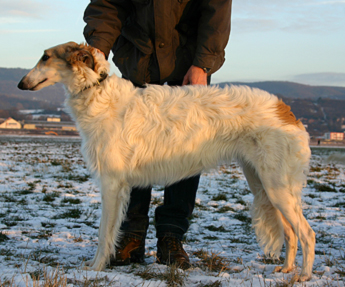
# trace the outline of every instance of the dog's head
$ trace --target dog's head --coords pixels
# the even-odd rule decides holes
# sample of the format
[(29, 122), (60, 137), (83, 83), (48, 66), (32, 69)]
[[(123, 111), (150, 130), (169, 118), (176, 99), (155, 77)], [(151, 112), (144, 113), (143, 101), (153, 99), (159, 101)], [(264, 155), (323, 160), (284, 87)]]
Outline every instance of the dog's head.
[(97, 82), (101, 75), (109, 73), (109, 64), (101, 53), (96, 49), (85, 44), (78, 44), (73, 42), (69, 42), (64, 44), (53, 47), (44, 51), (44, 54), (34, 68), (26, 75), (23, 78), (18, 85), (18, 89), (36, 91), (59, 82), (64, 84), (70, 92), (78, 92), (92, 85), (93, 83)]

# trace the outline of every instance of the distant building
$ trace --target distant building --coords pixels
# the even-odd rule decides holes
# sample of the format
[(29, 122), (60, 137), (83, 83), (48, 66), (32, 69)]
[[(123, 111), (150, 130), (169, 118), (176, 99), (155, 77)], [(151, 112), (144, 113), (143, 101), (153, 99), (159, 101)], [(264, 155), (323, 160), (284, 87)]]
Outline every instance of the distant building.
[(17, 121), (10, 117), (8, 119), (0, 121), (0, 128), (5, 129), (21, 129), (21, 124)]
[(60, 118), (56, 117), (48, 117), (47, 120), (49, 122), (59, 122), (62, 120)]
[(34, 124), (24, 124), (23, 127), (23, 129), (36, 129), (36, 125)]
[(28, 121), (26, 120), (24, 125), (24, 129), (31, 129), (46, 130), (50, 130), (57, 131), (55, 130), (72, 131), (76, 131), (76, 127), (74, 122), (70, 122), (60, 121), (60, 118), (56, 118), (59, 120), (57, 121), (32, 121)]
[(330, 133), (325, 133), (324, 138), (327, 140), (344, 140), (344, 133), (342, 132), (328, 132)]

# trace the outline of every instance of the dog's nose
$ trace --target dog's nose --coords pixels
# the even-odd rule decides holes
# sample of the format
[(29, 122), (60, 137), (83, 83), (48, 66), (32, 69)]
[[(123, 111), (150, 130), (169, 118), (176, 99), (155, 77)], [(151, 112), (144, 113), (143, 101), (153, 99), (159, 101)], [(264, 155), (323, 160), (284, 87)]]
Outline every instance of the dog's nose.
[(24, 80), (25, 77), (23, 77), (21, 81), (18, 83), (17, 87), (22, 90), (27, 90), (27, 89), (23, 80)]

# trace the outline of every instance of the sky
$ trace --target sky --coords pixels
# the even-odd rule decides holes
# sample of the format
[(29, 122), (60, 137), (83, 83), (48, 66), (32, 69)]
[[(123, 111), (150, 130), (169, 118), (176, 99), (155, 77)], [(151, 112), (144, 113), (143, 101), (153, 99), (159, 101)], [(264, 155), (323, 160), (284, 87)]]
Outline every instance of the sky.
[[(244, 82), (263, 81), (290, 81), (312, 85), (345, 86), (345, 0), (292, 0), (288, 1), (268, 0), (233, 0), (231, 36), (226, 51), (226, 60), (223, 66), (212, 78), (212, 83), (240, 81)], [(83, 12), (89, 1), (85, 0), (0, 0), (0, 67), (13, 68), (30, 68), (34, 66), (42, 54), (44, 49), (69, 41), (83, 42)], [(112, 71), (120, 75), (117, 69), (113, 66)]]

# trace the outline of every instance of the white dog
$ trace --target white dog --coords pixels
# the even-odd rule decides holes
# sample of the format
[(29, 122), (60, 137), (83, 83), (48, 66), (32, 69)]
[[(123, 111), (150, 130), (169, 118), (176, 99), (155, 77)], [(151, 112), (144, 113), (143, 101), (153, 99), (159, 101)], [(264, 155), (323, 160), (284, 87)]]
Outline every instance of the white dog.
[(276, 271), (289, 272), (294, 268), (298, 237), (301, 244), (303, 255), (302, 270), (298, 280), (303, 281), (311, 279), (314, 256), (315, 234), (302, 214), (301, 203), (301, 191), (305, 183), (310, 160), (309, 137), (301, 122), (297, 121), (286, 105), (275, 96), (263, 91), (243, 86), (233, 86), (222, 89), (215, 87), (193, 86), (176, 87), (149, 85), (145, 88), (135, 88), (131, 82), (114, 76), (108, 76), (109, 64), (97, 50), (89, 46), (70, 42), (46, 50), (37, 65), (21, 80), (18, 87), (27, 90), (38, 90), (61, 81), (67, 89), (66, 104), (77, 124), (83, 140), (82, 151), (89, 169), (100, 185), (102, 201), (102, 212), (99, 233), (99, 243), (95, 257), (86, 263), (88, 270), (102, 270), (115, 250), (114, 244), (119, 238), (119, 229), (127, 208), (131, 187), (158, 184), (168, 185), (216, 166), (221, 162), (228, 162), (234, 158), (240, 163), (254, 196), (252, 211), (252, 222), (260, 245), (266, 254), (279, 256), (285, 238), (286, 250), (286, 259), (283, 267), (277, 267)]

